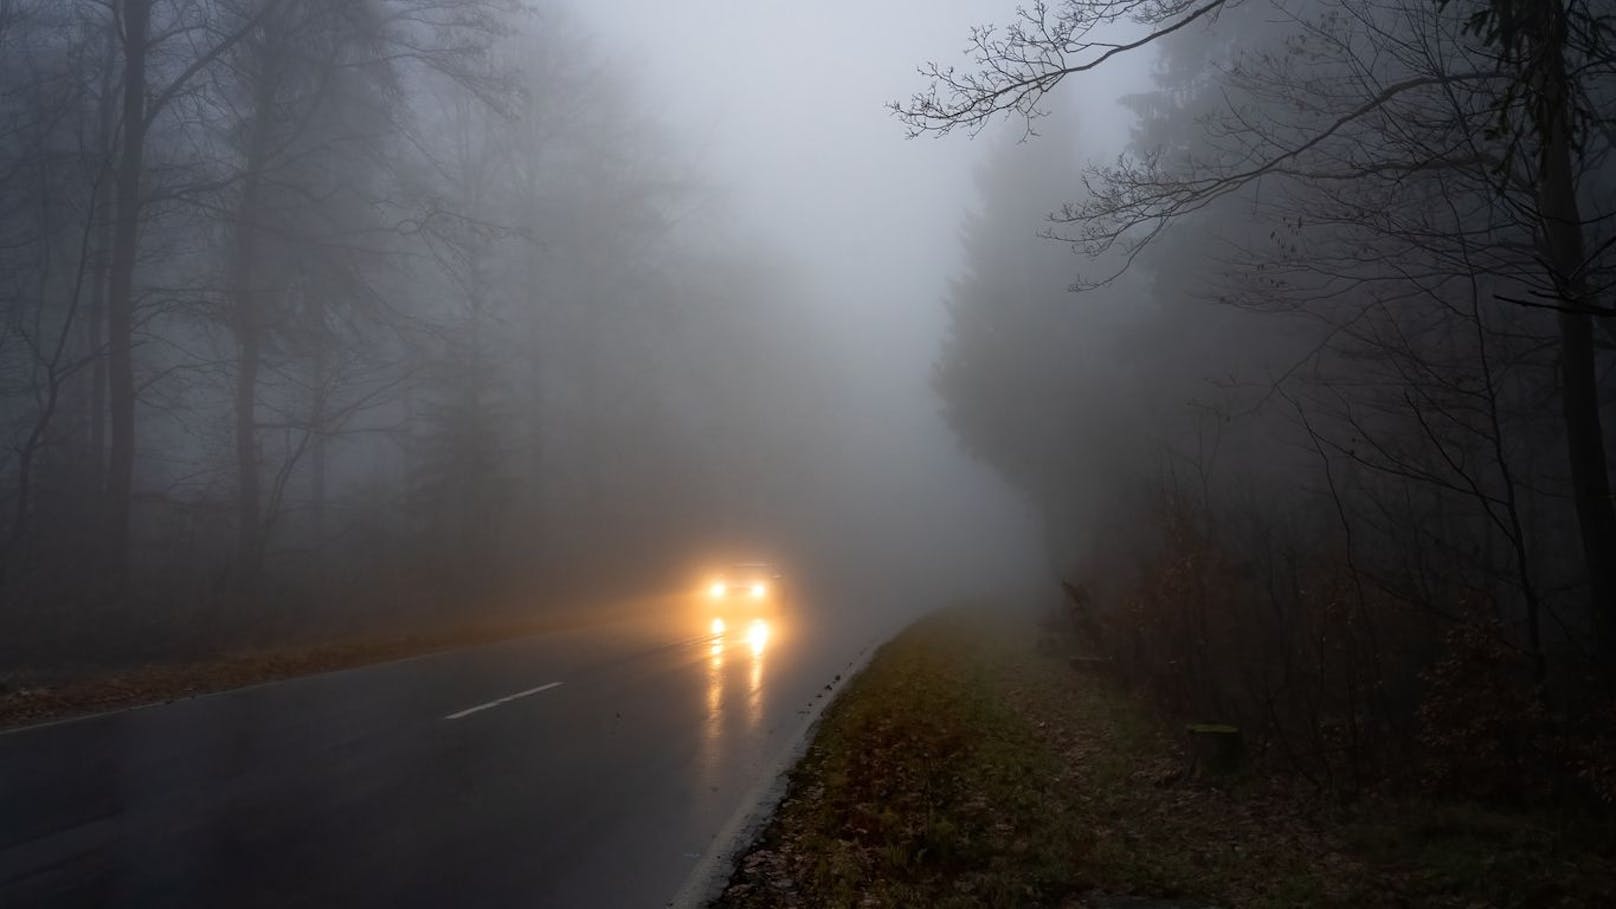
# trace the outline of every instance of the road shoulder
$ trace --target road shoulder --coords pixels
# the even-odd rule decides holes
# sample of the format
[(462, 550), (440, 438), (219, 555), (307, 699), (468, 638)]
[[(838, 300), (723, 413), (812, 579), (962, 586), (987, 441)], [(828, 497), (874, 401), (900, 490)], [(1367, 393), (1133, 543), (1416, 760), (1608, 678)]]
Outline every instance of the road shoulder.
[(0, 678), (0, 733), (213, 694), (323, 674), (388, 664), (545, 634), (583, 630), (633, 621), (634, 613), (604, 612), (597, 614), (580, 612), (546, 615), (520, 621), (457, 625), (388, 634), (357, 635), (335, 640), (227, 652), (208, 659), (158, 662), (119, 671), (93, 671), (62, 679)]
[(1037, 625), (980, 610), (941, 613), (917, 623), (884, 647), (828, 710), (772, 819), (738, 860), (730, 883), (713, 905), (725, 909), (837, 906), (1378, 906), (1606, 905), (1616, 881), (1612, 856), (1557, 835), (1534, 819), (1468, 806), (1433, 806), (1390, 800), (1347, 807), (1324, 804), (1283, 777), (1253, 773), (1214, 782), (1184, 775), (1186, 760), (1167, 724), (1091, 668), (1079, 670)]

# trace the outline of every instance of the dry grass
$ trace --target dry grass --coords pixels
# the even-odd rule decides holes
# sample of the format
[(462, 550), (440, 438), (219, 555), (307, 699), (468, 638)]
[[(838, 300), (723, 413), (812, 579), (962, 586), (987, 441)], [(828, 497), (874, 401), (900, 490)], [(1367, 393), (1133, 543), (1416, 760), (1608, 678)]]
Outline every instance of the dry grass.
[(392, 661), (431, 653), (476, 646), (538, 633), (580, 627), (600, 620), (586, 615), (560, 615), (528, 620), (431, 628), (405, 633), (364, 636), (318, 644), (290, 645), (228, 653), (206, 660), (156, 663), (125, 671), (95, 674), (63, 680), (42, 681), (0, 678), (0, 728), (16, 727), (123, 708), (163, 702), (262, 683)]
[(1101, 675), (1073, 670), (1058, 643), (1039, 639), (1039, 630), (978, 611), (942, 613), (918, 624), (887, 646), (830, 709), (775, 818), (741, 863), (719, 907), (1096, 906), (1151, 904), (1193, 906), (1616, 906), (1616, 865), (1609, 851), (1528, 818), (1465, 808), (1396, 804), (1329, 805), (1279, 778), (1251, 775), (1213, 785), (1179, 779), (1186, 762), (1167, 726)]

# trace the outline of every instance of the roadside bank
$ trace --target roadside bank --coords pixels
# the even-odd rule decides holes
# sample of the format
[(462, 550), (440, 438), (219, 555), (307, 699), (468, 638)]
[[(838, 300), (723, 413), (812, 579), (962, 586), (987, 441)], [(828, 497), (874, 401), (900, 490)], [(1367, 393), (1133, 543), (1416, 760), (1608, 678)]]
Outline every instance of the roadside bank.
[(786, 798), (756, 841), (741, 856), (717, 908), (958, 906), (1160, 907), (1243, 906), (1591, 906), (1616, 904), (1616, 866), (1607, 843), (1591, 843), (1540, 818), (1468, 806), (1385, 801), (1344, 806), (1328, 803), (1294, 780), (1256, 770), (1216, 778), (1192, 771), (1176, 728), (1108, 679), (1100, 666), (1075, 662), (1065, 637), (1014, 612), (972, 609), (942, 612), (920, 621), (884, 647), (827, 711), (811, 746), (790, 777)]

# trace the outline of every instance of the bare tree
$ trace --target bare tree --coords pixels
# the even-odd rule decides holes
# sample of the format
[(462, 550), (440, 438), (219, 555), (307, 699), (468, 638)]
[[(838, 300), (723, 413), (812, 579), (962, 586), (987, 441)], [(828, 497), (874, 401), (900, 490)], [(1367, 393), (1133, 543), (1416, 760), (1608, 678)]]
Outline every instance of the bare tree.
[[(147, 141), (154, 122), (212, 63), (245, 38), (285, 0), (266, 0), (255, 13), (222, 29), (208, 6), (191, 13), (179, 8), (177, 19), (153, 41), (152, 23), (155, 0), (122, 0), (109, 27), (117, 28), (122, 54), (122, 107), (115, 172), (115, 217), (108, 268), (107, 318), (109, 434), (105, 558), (109, 575), (118, 580), (127, 576), (136, 443), (136, 389), (133, 352), (136, 320), (135, 272), (140, 242)], [(151, 79), (153, 58), (183, 42), (188, 53), (173, 60), (174, 73)]]
[[(1616, 530), (1599, 408), (1594, 322), (1612, 316), (1591, 295), (1604, 244), (1591, 251), (1585, 233), (1605, 219), (1578, 209), (1577, 180), (1597, 166), (1605, 138), (1595, 129), (1597, 82), (1610, 76), (1609, 31), (1587, 4), (1502, 1), (1480, 5), (1469, 18), (1446, 4), (1366, 0), (1329, 4), (1315, 17), (1301, 6), (1276, 5), (1292, 16), (1314, 59), (1335, 59), (1341, 77), (1266, 78), (1251, 75), (1267, 65), (1277, 77), (1284, 59), (1241, 63), (1229, 75), (1248, 101), (1286, 102), (1291, 112), (1233, 101), (1205, 127), (1210, 153), (1185, 161), (1148, 153), (1091, 175), (1091, 195), (1064, 210), (1058, 219), (1091, 254), (1119, 248), (1129, 262), (1168, 227), (1224, 199), (1287, 184), (1306, 187), (1297, 200), (1382, 178), (1380, 188), (1437, 170), (1466, 179), (1466, 194), (1496, 195), (1488, 217), (1507, 212), (1515, 232), (1492, 230), (1504, 243), (1478, 251), (1470, 244), (1462, 264), (1451, 235), (1404, 233), (1404, 241), (1438, 247), (1431, 254), (1450, 279), (1465, 270), (1494, 275), (1505, 298), (1554, 311), (1558, 322), (1559, 391), (1588, 595), (1602, 665), (1616, 665), (1612, 628), (1616, 607)], [(1225, 2), (1065, 2), (1024, 7), (1007, 29), (980, 28), (970, 36), (974, 67), (964, 72), (935, 64), (923, 68), (931, 87), (892, 109), (915, 135), (979, 129), (999, 115), (1019, 118), (1031, 128), (1051, 90), (1115, 58), (1236, 10)], [(1373, 230), (1377, 214), (1370, 191), (1352, 206)], [(1284, 287), (1291, 306), (1307, 288)], [(1440, 122), (1427, 128), (1433, 111), (1443, 112)], [(1311, 253), (1311, 233), (1297, 255)]]

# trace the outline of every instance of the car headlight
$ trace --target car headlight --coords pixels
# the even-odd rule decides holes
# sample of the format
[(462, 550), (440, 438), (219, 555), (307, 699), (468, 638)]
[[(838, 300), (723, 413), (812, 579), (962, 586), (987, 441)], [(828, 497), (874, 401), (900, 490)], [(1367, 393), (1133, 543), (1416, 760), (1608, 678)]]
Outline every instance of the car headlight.
[(709, 589), (710, 596), (717, 598), (725, 597), (727, 590), (726, 584), (720, 580), (712, 584)]
[(751, 587), (751, 595), (755, 598), (760, 598), (765, 596), (767, 592), (767, 586), (760, 582), (758, 583), (754, 583)]
[(722, 617), (715, 617), (711, 623), (711, 633), (717, 635), (723, 634), (726, 629), (726, 624)]

